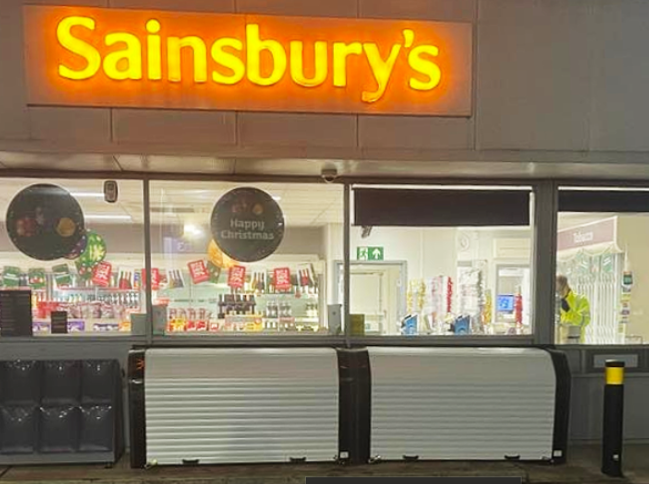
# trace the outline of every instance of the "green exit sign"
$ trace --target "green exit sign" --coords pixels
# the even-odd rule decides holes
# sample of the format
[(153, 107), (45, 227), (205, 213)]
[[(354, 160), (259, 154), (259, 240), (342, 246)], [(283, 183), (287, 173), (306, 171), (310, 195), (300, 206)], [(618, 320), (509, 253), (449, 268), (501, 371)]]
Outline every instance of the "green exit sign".
[(357, 260), (364, 261), (384, 261), (384, 247), (371, 247), (357, 247)]

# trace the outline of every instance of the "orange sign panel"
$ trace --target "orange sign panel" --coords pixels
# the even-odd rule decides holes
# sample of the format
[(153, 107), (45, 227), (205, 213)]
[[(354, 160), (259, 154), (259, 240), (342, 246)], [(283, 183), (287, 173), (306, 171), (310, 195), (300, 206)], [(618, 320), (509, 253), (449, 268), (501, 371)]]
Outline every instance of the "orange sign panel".
[(24, 11), (28, 102), (33, 105), (59, 105), (194, 109), (323, 112), (467, 116), (471, 115), (472, 25), (462, 23), (285, 17), (231, 14), (215, 14), (72, 7), (25, 6)]

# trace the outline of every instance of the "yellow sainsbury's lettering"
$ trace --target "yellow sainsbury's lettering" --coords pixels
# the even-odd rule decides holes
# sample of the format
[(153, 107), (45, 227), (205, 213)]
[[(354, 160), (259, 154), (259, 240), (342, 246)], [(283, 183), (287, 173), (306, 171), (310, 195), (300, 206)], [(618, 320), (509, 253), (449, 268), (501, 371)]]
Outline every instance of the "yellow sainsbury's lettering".
[(62, 64), (59, 65), (58, 70), (60, 76), (72, 80), (84, 80), (93, 77), (99, 70), (101, 66), (101, 55), (94, 47), (72, 35), (72, 28), (76, 26), (80, 26), (90, 30), (95, 30), (95, 20), (89, 17), (69, 16), (60, 21), (57, 27), (57, 39), (60, 45), (71, 52), (84, 58), (87, 64), (86, 67), (80, 70), (75, 70)]
[(188, 36), (183, 38), (173, 37), (169, 37), (167, 42), (168, 54), (168, 79), (173, 82), (182, 82), (181, 53), (182, 48), (188, 47), (191, 48), (193, 55), (194, 73), (193, 80), (197, 83), (203, 83), (207, 81), (207, 59), (206, 46), (204, 40), (196, 36)]
[[(150, 18), (134, 32), (118, 31), (104, 33), (102, 38), (89, 40), (100, 29), (95, 17), (74, 15), (63, 18), (57, 25), (56, 34), (59, 45), (69, 53), (82, 59), (85, 64), (76, 59), (58, 62), (58, 73), (63, 79), (84, 80), (92, 78), (102, 69), (108, 79), (120, 81), (157, 81), (205, 83), (232, 86), (245, 80), (257, 86), (273, 86), (286, 78), (295, 85), (311, 89), (330, 83), (328, 87), (345, 88), (351, 83), (362, 86), (360, 97), (362, 102), (370, 104), (379, 102), (394, 82), (393, 78), (398, 71), (399, 80), (393, 89), (411, 89), (415, 91), (430, 91), (440, 85), (442, 73), (438, 59), (440, 52), (438, 46), (415, 41), (415, 30), (408, 28), (400, 30), (403, 38), (389, 45), (380, 42), (324, 39), (308, 42), (298, 38), (283, 43), (267, 35), (262, 38), (260, 22), (247, 24), (241, 35), (206, 39), (198, 35), (166, 36), (166, 30), (159, 19)], [(191, 66), (182, 66), (183, 62), (192, 62)], [(364, 78), (351, 77), (363, 74)]]
[(436, 46), (428, 45), (422, 45), (411, 50), (408, 57), (408, 62), (411, 68), (422, 75), (428, 78), (426, 81), (422, 81), (412, 76), (409, 81), (409, 86), (413, 89), (422, 91), (431, 90), (438, 86), (441, 80), (441, 71), (438, 65), (432, 61), (422, 57), (422, 54), (427, 54), (428, 56), (437, 57), (439, 54), (439, 50)]
[(348, 44), (341, 42), (335, 42), (333, 45), (333, 84), (337, 87), (345, 87), (347, 84), (347, 57), (350, 55), (360, 55), (363, 51), (362, 44), (359, 42), (355, 42)]
[(104, 59), (103, 65), (104, 71), (109, 78), (116, 80), (124, 80), (129, 79), (136, 80), (142, 78), (142, 58), (141, 45), (139, 39), (134, 35), (127, 33), (120, 32), (108, 34), (105, 39), (106, 46), (112, 46), (119, 43), (123, 43), (126, 48), (109, 53)]
[[(260, 38), (259, 25), (255, 24), (248, 24), (246, 27), (246, 33), (248, 72), (248, 79), (253, 83), (262, 86), (270, 86), (280, 81), (286, 72), (287, 64), (286, 53), (283, 46), (278, 42), (274, 40), (263, 40)], [(264, 50), (269, 52), (273, 60), (272, 65), (271, 72), (268, 77), (263, 77), (261, 71), (261, 55)]]
[(211, 54), (214, 61), (218, 64), (232, 71), (231, 75), (225, 75), (217, 71), (213, 71), (212, 75), (213, 81), (220, 84), (231, 85), (235, 84), (241, 81), (245, 75), (245, 66), (242, 60), (235, 55), (224, 50), (226, 48), (230, 48), (239, 51), (243, 51), (243, 44), (240, 40), (233, 38), (221, 38), (214, 42), (211, 49)]
[(378, 101), (384, 94), (394, 66), (401, 48), (400, 44), (393, 45), (387, 60), (384, 60), (381, 56), (377, 44), (373, 43), (364, 43), (363, 47), (372, 71), (374, 77), (377, 83), (377, 90), (373, 92), (364, 91), (362, 94), (362, 99), (364, 102), (371, 103)]
[(304, 44), (300, 41), (291, 41), (289, 46), (290, 52), (290, 69), (292, 79), (299, 85), (306, 87), (315, 87), (324, 83), (327, 76), (327, 66), (328, 62), (327, 47), (327, 42), (323, 41), (316, 41), (314, 44), (314, 73), (311, 78), (307, 78), (304, 73), (304, 61), (303, 54)]
[(152, 19), (146, 22), (146, 29), (149, 34), (147, 37), (147, 56), (148, 60), (147, 65), (148, 80), (162, 80), (161, 54), (161, 40), (159, 35), (154, 35), (160, 32), (161, 26), (160, 22), (154, 19)]

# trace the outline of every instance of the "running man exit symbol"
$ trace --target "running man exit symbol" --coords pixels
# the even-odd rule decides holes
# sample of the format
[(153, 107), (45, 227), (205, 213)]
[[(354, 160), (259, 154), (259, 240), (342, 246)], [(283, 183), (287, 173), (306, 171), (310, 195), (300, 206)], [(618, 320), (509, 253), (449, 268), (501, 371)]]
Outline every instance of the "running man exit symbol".
[(362, 261), (380, 261), (384, 260), (384, 247), (357, 247), (357, 260)]

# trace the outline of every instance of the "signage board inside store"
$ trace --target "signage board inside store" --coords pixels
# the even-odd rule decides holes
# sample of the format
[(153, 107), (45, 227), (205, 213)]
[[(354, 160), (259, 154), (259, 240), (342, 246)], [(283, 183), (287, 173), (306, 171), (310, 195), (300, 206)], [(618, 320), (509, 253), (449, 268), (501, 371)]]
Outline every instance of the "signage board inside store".
[(32, 315), (32, 292), (28, 290), (0, 290), (0, 335), (3, 337), (18, 337), (33, 336)]
[(25, 56), (28, 103), (32, 105), (140, 107), (145, 108), (199, 109), (467, 116), (471, 115), (472, 24), (464, 23), (361, 19), (284, 17), (243, 14), (218, 14), (61, 6), (24, 6)]
[(68, 334), (68, 315), (67, 311), (51, 311), (51, 334)]
[(362, 261), (380, 261), (384, 260), (384, 247), (380, 247), (358, 246), (357, 249), (357, 260)]
[(601, 244), (613, 243), (616, 241), (617, 219), (612, 217), (594, 222), (562, 230), (558, 232), (557, 241), (557, 247), (559, 251), (574, 249)]

